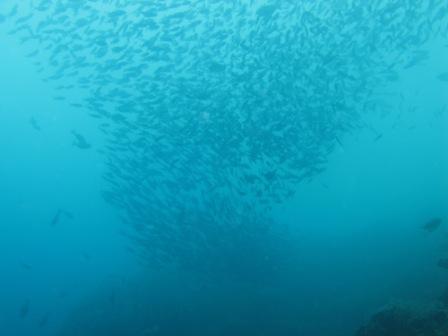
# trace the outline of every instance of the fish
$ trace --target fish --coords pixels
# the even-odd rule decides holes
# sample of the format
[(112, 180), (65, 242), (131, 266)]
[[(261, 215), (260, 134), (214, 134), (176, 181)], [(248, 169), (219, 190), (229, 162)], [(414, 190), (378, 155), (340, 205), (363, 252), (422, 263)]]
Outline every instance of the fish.
[(7, 16), (9, 17), (13, 17), (17, 15), (18, 11), (18, 5), (15, 5), (11, 10)]
[(19, 311), (19, 317), (22, 319), (26, 318), (29, 312), (30, 308), (30, 304), (29, 300), (27, 300), (20, 306)]
[(62, 217), (63, 216), (67, 218), (68, 219), (73, 219), (74, 217), (74, 215), (69, 211), (62, 209), (58, 209), (50, 224), (50, 225), (54, 227), (55, 226), (59, 223)]
[(62, 215), (62, 212), (59, 208), (57, 212), (58, 213), (56, 213), (51, 222), (51, 226), (55, 226), (59, 223), (61, 215)]
[[(436, 0), (428, 7), (417, 1), (392, 1), (393, 6), (378, 4), (367, 6), (361, 1), (350, 2), (350, 11), (335, 10), (322, 1), (287, 1), (263, 5), (258, 1), (214, 1), (204, 8), (203, 1), (187, 1), (189, 5), (178, 12), (164, 1), (100, 1), (98, 7), (82, 2), (41, 1), (35, 8), (39, 13), (30, 19), (27, 12), (14, 22), (10, 35), (40, 54), (35, 66), (43, 79), (53, 83), (58, 91), (56, 99), (70, 101), (74, 97), (87, 117), (99, 121), (107, 144), (102, 150), (106, 163), (104, 200), (119, 210), (122, 220), (132, 233), (127, 236), (135, 251), (151, 264), (159, 266), (172, 262), (199, 268), (198, 256), (226, 255), (227, 251), (236, 252), (230, 243), (236, 240), (251, 244), (253, 237), (262, 237), (269, 246), (272, 238), (267, 229), (262, 236), (259, 223), (269, 224), (268, 214), (274, 205), (291, 199), (301, 182), (314, 180), (325, 168), (327, 159), (335, 149), (344, 150), (345, 135), (364, 128), (367, 116), (380, 107), (372, 95), (377, 85), (397, 76), (404, 68), (416, 66), (428, 58), (424, 43), (445, 24), (446, 16)], [(73, 146), (85, 151), (93, 147), (80, 132), (72, 130)], [(60, 208), (52, 220), (53, 227), (69, 216)], [(93, 29), (110, 23), (118, 29)], [(434, 223), (423, 229), (432, 232), (438, 228)], [(364, 30), (366, 17), (376, 18)], [(448, 82), (448, 75), (439, 74), (439, 80)], [(373, 136), (377, 142), (382, 136), (376, 131)], [(184, 206), (188, 208), (185, 215), (179, 216)], [(102, 3), (107, 4), (107, 12), (103, 12)], [(216, 24), (208, 25), (211, 17)], [(77, 96), (78, 89), (86, 93)], [(397, 54), (401, 57), (384, 57)]]
[(48, 313), (46, 313), (40, 318), (38, 322), (38, 326), (39, 328), (43, 328), (47, 326), (49, 320), (50, 314), (50, 313), (46, 312)]
[(448, 72), (446, 72), (439, 74), (437, 77), (437, 79), (444, 82), (448, 82)]
[(342, 149), (343, 147), (344, 149), (344, 147), (340, 139), (338, 138), (340, 137), (335, 136), (335, 139)]
[(90, 261), (92, 258), (92, 257), (89, 253), (85, 252), (82, 252), (82, 256), (86, 261)]
[(439, 259), (439, 260), (437, 264), (439, 267), (444, 269), (448, 269), (448, 258), (443, 258)]
[(407, 69), (419, 64), (423, 61), (427, 60), (429, 58), (428, 53), (427, 51), (417, 51), (414, 56), (409, 62), (409, 63), (404, 66), (404, 69)]
[(74, 140), (73, 145), (79, 148), (84, 150), (89, 149), (92, 147), (86, 140), (82, 135), (75, 131), (72, 131), (72, 134), (75, 138), (75, 142)]
[(383, 136), (383, 134), (379, 134), (374, 138), (374, 142), (376, 142), (380, 140)]
[(69, 211), (63, 209), (61, 210), (63, 214), (63, 215), (67, 218), (71, 220), (74, 219), (75, 216)]
[(58, 298), (60, 299), (64, 299), (69, 295), (69, 291), (64, 289), (62, 289), (58, 291)]
[(116, 291), (114, 290), (112, 290), (109, 294), (108, 298), (109, 304), (114, 305), (116, 301)]
[(33, 267), (29, 264), (25, 262), (20, 262), (20, 266), (24, 269), (27, 270), (31, 270), (32, 268)]
[(427, 231), (425, 232), (430, 232), (430, 233), (435, 231), (440, 227), (443, 222), (443, 219), (438, 217), (436, 217), (426, 222), (423, 226), (423, 230)]
[(33, 128), (37, 131), (40, 131), (41, 129), (41, 128), (38, 123), (34, 117), (33, 116), (30, 120), (30, 123)]

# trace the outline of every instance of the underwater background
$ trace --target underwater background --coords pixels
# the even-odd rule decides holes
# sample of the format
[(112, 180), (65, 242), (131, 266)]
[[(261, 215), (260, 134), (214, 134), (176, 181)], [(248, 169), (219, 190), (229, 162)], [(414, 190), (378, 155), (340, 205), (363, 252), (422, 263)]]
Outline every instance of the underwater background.
[(226, 335), (377, 336), (448, 335), (448, 100), (448, 2), (440, 0), (276, 0), (0, 0), (0, 336)]

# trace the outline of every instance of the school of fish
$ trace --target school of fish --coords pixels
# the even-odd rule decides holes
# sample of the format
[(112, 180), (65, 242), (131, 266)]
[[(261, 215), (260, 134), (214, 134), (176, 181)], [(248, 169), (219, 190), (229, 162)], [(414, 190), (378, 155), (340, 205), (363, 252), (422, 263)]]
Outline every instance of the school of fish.
[[(89, 113), (98, 123), (107, 140), (103, 153), (108, 167), (103, 176), (109, 187), (103, 191), (104, 198), (119, 210), (135, 250), (151, 265), (161, 266), (170, 264), (204, 272), (249, 272), (253, 274), (279, 265), (266, 256), (288, 254), (288, 238), (272, 234), (273, 221), (268, 214), (273, 206), (292, 197), (301, 182), (310, 180), (323, 171), (329, 154), (342, 145), (344, 136), (363, 127), (363, 117), (377, 111), (375, 90), (384, 83), (396, 80), (400, 70), (417, 64), (425, 59), (424, 43), (435, 38), (448, 38), (448, 2), (439, 0), (336, 0), (332, 1), (190, 0), (41, 0), (20, 3), (0, 17), (0, 22), (9, 25), (9, 33), (28, 46), (29, 54), (42, 78), (54, 84), (58, 92), (55, 98)], [(73, 131), (76, 147), (87, 150), (92, 146), (80, 133)]]

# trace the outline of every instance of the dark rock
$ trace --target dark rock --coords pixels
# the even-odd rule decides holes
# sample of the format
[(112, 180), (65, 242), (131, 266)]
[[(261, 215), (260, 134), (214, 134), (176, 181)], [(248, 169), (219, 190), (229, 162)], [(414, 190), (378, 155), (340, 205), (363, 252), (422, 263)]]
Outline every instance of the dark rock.
[(375, 314), (367, 324), (359, 329), (355, 336), (431, 336), (448, 335), (448, 311), (439, 308), (423, 309), (419, 310), (404, 306), (396, 305), (385, 309)]

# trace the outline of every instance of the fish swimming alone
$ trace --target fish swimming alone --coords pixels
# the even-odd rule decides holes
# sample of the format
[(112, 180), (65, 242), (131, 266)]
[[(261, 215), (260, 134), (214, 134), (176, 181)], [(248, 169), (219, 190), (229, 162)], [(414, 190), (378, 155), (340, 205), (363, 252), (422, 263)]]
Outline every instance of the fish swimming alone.
[(448, 72), (444, 72), (437, 76), (438, 80), (446, 82), (448, 82)]
[(44, 314), (39, 321), (38, 325), (40, 329), (41, 328), (44, 328), (48, 323), (49, 318), (50, 314), (48, 312)]
[(433, 232), (439, 228), (443, 221), (442, 218), (438, 217), (434, 218), (424, 224), (423, 229), (428, 232)]
[(30, 304), (28, 299), (27, 301), (22, 304), (19, 310), (19, 317), (22, 319), (26, 318), (29, 312), (29, 306)]
[(32, 269), (32, 265), (31, 265), (28, 263), (22, 261), (21, 263), (20, 261), (20, 265), (23, 269), (27, 270), (31, 270)]
[(69, 219), (73, 219), (74, 217), (74, 215), (70, 212), (66, 210), (62, 209), (58, 209), (57, 213), (56, 213), (51, 222), (51, 226), (55, 226), (60, 222), (61, 218), (61, 216), (64, 216)]
[(62, 213), (60, 209), (59, 209), (56, 214), (53, 218), (51, 222), (51, 226), (56, 226), (58, 223), (60, 219), (60, 217)]
[(442, 258), (441, 260), (440, 258), (437, 265), (441, 268), (448, 269), (448, 258)]
[(34, 130), (38, 131), (42, 130), (41, 129), (38, 123), (34, 117), (33, 116), (30, 120), (30, 123)]

